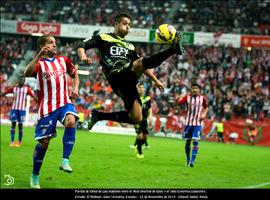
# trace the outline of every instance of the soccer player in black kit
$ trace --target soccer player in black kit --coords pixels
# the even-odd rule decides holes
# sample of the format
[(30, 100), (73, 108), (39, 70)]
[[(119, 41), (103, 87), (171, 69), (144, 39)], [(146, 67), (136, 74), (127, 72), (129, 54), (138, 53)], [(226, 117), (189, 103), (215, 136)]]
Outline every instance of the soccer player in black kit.
[[(148, 125), (149, 123), (149, 126), (152, 122), (152, 117), (151, 100), (150, 96), (145, 96), (145, 88), (143, 83), (141, 82), (137, 84), (137, 89), (141, 100), (142, 106), (142, 111), (143, 119), (141, 123), (137, 124), (135, 124), (135, 130), (137, 134), (136, 140), (135, 141), (134, 146), (136, 149), (136, 154), (137, 158), (143, 158), (142, 147), (141, 145), (145, 144), (145, 148), (149, 148), (149, 146), (147, 142), (147, 138), (149, 134)], [(141, 144), (140, 146), (137, 144)]]
[[(114, 19), (114, 33), (101, 33), (96, 35), (91, 38), (88, 38), (80, 42), (77, 52), (80, 59), (82, 61), (86, 64), (92, 64), (91, 58), (87, 57), (85, 50), (96, 48), (99, 50), (101, 59), (100, 65), (102, 66), (103, 72), (115, 94), (121, 97), (124, 102), (126, 111), (113, 112), (107, 113), (96, 110), (92, 110), (90, 119), (88, 122), (88, 128), (90, 131), (96, 122), (102, 120), (109, 120), (124, 123), (136, 124), (141, 123), (143, 119), (141, 101), (136, 86), (138, 83), (138, 79), (143, 73), (147, 76), (162, 90), (164, 85), (155, 77), (151, 70), (152, 68), (156, 68), (164, 61), (172, 55), (175, 54), (181, 55), (183, 51), (181, 44), (181, 35), (178, 33), (172, 45), (166, 50), (153, 55), (149, 57), (140, 57), (136, 54), (134, 45), (128, 42), (123, 38), (128, 34), (131, 24), (131, 17), (124, 13), (117, 15)], [(139, 141), (138, 146), (142, 145)]]

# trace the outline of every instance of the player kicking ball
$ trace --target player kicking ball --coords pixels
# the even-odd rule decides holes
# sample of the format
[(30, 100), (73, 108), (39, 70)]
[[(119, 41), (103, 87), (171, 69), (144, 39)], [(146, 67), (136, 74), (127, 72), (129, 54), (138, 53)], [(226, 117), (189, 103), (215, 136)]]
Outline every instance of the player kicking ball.
[[(143, 121), (142, 104), (137, 89), (138, 80), (141, 75), (144, 74), (152, 80), (158, 88), (162, 89), (162, 84), (154, 75), (151, 69), (160, 66), (166, 59), (175, 54), (182, 55), (181, 37), (179, 33), (168, 49), (157, 53), (149, 57), (140, 57), (136, 54), (135, 47), (130, 43), (125, 40), (125, 36), (129, 33), (131, 25), (131, 17), (124, 13), (116, 16), (114, 20), (114, 33), (101, 33), (90, 38), (83, 40), (79, 45), (77, 52), (80, 60), (87, 64), (92, 64), (92, 60), (87, 56), (85, 51), (89, 49), (96, 48), (99, 50), (101, 59), (100, 63), (104, 74), (115, 94), (122, 98), (125, 108), (125, 110), (117, 112), (101, 112), (97, 110), (93, 110), (88, 124), (88, 129), (91, 130), (95, 123), (101, 120), (109, 120), (122, 123), (139, 124)], [(140, 141), (137, 145), (141, 146), (142, 142)]]

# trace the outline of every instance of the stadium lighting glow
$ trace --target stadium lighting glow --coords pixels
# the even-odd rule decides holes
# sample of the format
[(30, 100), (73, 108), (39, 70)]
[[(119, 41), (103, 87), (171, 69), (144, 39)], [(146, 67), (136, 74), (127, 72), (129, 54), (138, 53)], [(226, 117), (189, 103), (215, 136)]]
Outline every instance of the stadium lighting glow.
[(77, 73), (81, 75), (89, 75), (91, 73), (89, 71), (83, 70), (77, 70)]

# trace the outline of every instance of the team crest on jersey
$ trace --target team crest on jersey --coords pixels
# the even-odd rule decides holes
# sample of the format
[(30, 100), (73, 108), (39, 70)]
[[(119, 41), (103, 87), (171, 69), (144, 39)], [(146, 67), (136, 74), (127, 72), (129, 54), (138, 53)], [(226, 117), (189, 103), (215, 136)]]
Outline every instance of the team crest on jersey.
[(42, 73), (43, 79), (49, 80), (51, 79), (55, 79), (57, 77), (64, 77), (65, 75), (65, 71), (63, 70), (59, 70), (55, 71), (51, 70), (50, 71), (46, 71)]

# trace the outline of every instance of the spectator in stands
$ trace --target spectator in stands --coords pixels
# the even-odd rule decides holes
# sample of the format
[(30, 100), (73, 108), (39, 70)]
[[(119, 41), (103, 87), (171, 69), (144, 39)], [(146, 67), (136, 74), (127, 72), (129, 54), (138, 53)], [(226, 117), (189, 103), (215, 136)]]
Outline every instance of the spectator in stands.
[[(117, 13), (125, 8), (125, 12), (128, 12), (134, 18), (133, 22), (133, 26), (137, 28), (154, 28), (163, 23), (167, 23), (174, 24), (178, 30), (189, 31), (216, 32), (230, 33), (253, 34), (270, 35), (270, 21), (268, 16), (269, 10), (269, 2), (266, 0), (258, 1), (258, 0), (247, 3), (244, 1), (202, 1), (198, 2), (194, 1), (188, 1), (184, 2), (171, 0), (165, 2), (152, 0), (144, 1), (117, 1), (117, 3), (108, 0), (104, 1), (94, 0), (87, 2), (79, 0), (68, 0), (64, 1), (48, 1), (45, 7), (41, 2), (33, 4), (17, 1), (5, 1), (1, 6), (1, 18), (17, 20), (15, 13), (20, 16), (23, 20), (34, 21), (40, 21), (41, 19), (45, 22), (53, 22), (73, 24), (80, 24), (103, 25), (111, 26), (113, 23), (113, 19)], [(89, 10), (94, 11), (89, 13)], [(49, 8), (54, 8), (53, 10)]]

